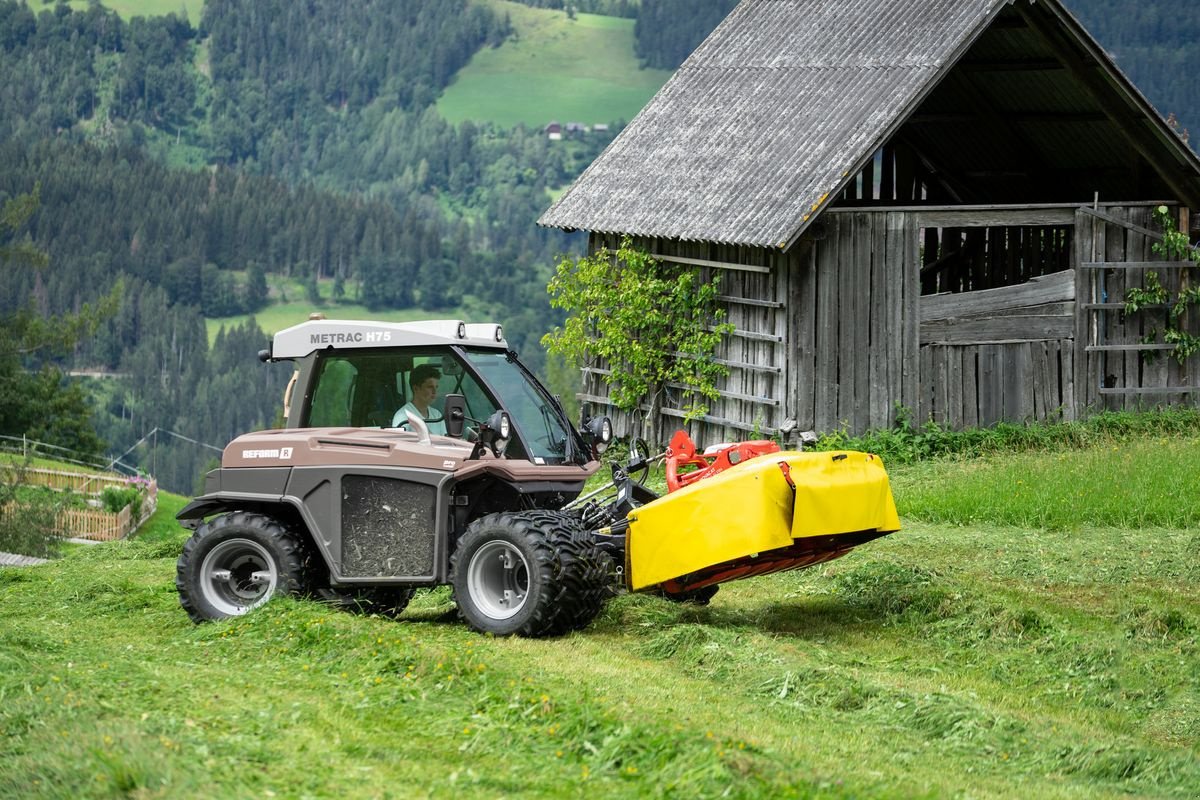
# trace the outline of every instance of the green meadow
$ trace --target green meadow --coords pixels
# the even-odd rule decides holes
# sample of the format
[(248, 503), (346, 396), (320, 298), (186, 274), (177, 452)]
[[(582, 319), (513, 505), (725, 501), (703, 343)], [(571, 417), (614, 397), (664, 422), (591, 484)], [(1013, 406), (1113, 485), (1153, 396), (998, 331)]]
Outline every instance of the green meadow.
[[(943, 457), (890, 468), (905, 529), (818, 568), (726, 584), (707, 607), (683, 606), (641, 594), (615, 596), (593, 626), (560, 639), (499, 639), (473, 634), (458, 622), (447, 590), (423, 591), (399, 620), (349, 615), (309, 600), (284, 598), (235, 620), (193, 626), (177, 603), (173, 567), (185, 535), (170, 518), (184, 500), (162, 494), (159, 513), (133, 541), (72, 548), (64, 558), (41, 567), (0, 570), (0, 795), (8, 797), (425, 797), (1056, 798), (1195, 797), (1200, 795), (1200, 523), (1192, 475), (1200, 439), (1193, 432), (1164, 442), (1157, 435), (1099, 436), (1084, 445), (972, 458)], [(1173, 487), (1166, 505), (1152, 489), (1161, 479)]]
[(436, 104), (440, 113), (453, 123), (466, 120), (491, 121), (504, 126), (526, 125), (539, 128), (552, 120), (581, 122), (587, 125), (632, 119), (671, 75), (669, 71), (640, 69), (633, 51), (633, 20), (578, 13), (573, 21), (562, 11), (538, 9), (502, 0), (481, 0), (501, 14), (508, 14), (516, 33), (498, 47), (481, 49), (460, 73)]
[[(164, 16), (171, 13), (186, 15), (193, 25), (199, 22), (204, 0), (102, 0), (102, 5), (115, 11), (123, 18), (127, 20), (135, 16)], [(82, 10), (87, 8), (91, 0), (69, 0), (69, 6)]]

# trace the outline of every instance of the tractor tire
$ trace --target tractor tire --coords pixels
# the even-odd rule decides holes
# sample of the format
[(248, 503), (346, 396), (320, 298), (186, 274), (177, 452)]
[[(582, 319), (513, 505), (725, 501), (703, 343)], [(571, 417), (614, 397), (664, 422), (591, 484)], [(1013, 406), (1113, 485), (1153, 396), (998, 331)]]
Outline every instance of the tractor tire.
[(603, 601), (603, 580), (598, 580), (599, 568), (594, 565), (586, 534), (570, 515), (543, 511), (494, 513), (470, 523), (451, 558), (453, 590), (460, 615), (473, 630), (499, 636), (518, 635), (530, 637), (558, 635), (587, 624), (598, 613)]
[(416, 592), (415, 588), (395, 586), (379, 586), (359, 589), (346, 589), (323, 587), (313, 593), (316, 598), (339, 609), (354, 613), (366, 615), (374, 614), (395, 619), (405, 610)]
[(559, 562), (559, 592), (552, 605), (555, 616), (545, 635), (557, 635), (584, 628), (599, 614), (610, 594), (611, 559), (598, 549), (579, 516), (567, 511), (526, 511), (524, 515), (549, 532), (551, 541)]
[(309, 559), (302, 537), (271, 517), (249, 512), (233, 512), (216, 517), (201, 525), (185, 544), (177, 564), (176, 585), (182, 606), (195, 623), (242, 615), (278, 595), (298, 594), (304, 590)]

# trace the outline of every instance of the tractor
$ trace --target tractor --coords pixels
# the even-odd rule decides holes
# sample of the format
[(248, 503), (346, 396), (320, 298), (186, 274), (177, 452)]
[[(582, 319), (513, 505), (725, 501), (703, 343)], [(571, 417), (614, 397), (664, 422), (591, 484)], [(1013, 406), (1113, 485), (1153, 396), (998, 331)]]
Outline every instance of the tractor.
[[(705, 602), (723, 581), (822, 563), (899, 527), (886, 473), (877, 457), (862, 453), (783, 452), (774, 442), (736, 443), (699, 453), (683, 431), (657, 457), (635, 445), (627, 462), (611, 464), (611, 481), (586, 496), (580, 496), (614, 437), (610, 419), (599, 415), (573, 426), (561, 404), (508, 348), (501, 326), (450, 320), (398, 323), (313, 319), (277, 333), (260, 359), (295, 363), (284, 399), (285, 427), (242, 435), (225, 447), (220, 467), (207, 474), (205, 491), (178, 512), (179, 521), (193, 531), (178, 561), (176, 583), (183, 608), (197, 622), (241, 615), (281, 593), (311, 596), (354, 610), (394, 616), (403, 611), (418, 588), (451, 585), (459, 615), (473, 630), (496, 635), (551, 636), (586, 627), (616, 590), (650, 591), (678, 600)], [(660, 497), (641, 482), (652, 463), (665, 461), (671, 491)], [(443, 396), (441, 405), (414, 406), (419, 391)]]

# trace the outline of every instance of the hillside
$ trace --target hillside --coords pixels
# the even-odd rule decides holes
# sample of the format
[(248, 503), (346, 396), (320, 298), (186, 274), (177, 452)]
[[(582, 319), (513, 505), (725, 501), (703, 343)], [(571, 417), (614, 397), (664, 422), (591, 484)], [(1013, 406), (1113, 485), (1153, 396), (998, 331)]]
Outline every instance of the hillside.
[(578, 121), (587, 125), (632, 119), (670, 76), (669, 70), (639, 68), (633, 49), (634, 20), (580, 13), (569, 19), (566, 13), (531, 8), (515, 2), (488, 0), (488, 6), (511, 21), (515, 33), (498, 47), (479, 50), (444, 91), (435, 106), (449, 122), (487, 121), (506, 126), (521, 124), (537, 129), (552, 121)]
[[(11, 797), (414, 796), (842, 798), (1174, 798), (1200, 795), (1199, 573), (1195, 566), (1200, 508), (1188, 499), (1171, 526), (1126, 524), (1085, 502), (1060, 503), (1066, 525), (1014, 526), (977, 505), (959, 508), (974, 520), (945, 524), (926, 521), (934, 511), (912, 488), (957, 485), (962, 474), (981, 476), (1001, 509), (1037, 514), (1047, 491), (1091, 495), (1113, 488), (1091, 465), (1113, 465), (1112, 448), (1136, 467), (1157, 464), (1179, 479), (1194, 473), (1200, 440), (1184, 436), (1171, 448), (1155, 437), (1099, 441), (1093, 449), (892, 468), (905, 529), (823, 567), (727, 584), (708, 607), (680, 606), (650, 596), (617, 596), (591, 627), (564, 638), (539, 641), (483, 637), (464, 629), (445, 590), (423, 592), (399, 620), (348, 615), (310, 600), (279, 600), (240, 619), (195, 626), (180, 608), (172, 580), (183, 533), (160, 527), (136, 540), (80, 549), (50, 566), (0, 570), (0, 792)], [(1130, 492), (1118, 513), (1148, 511), (1147, 497)], [(1059, 476), (1034, 488), (1022, 482), (1031, 467)]]

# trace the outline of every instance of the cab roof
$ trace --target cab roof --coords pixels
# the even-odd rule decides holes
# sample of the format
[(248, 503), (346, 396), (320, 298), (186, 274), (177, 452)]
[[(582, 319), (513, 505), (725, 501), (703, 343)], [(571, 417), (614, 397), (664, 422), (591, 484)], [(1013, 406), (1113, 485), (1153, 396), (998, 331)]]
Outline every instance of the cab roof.
[(454, 344), (508, 350), (501, 325), (493, 323), (467, 323), (461, 320), (439, 320), (399, 323), (347, 320), (310, 320), (278, 332), (274, 335), (269, 356), (271, 360), (302, 358), (318, 350), (336, 350), (441, 345)]

